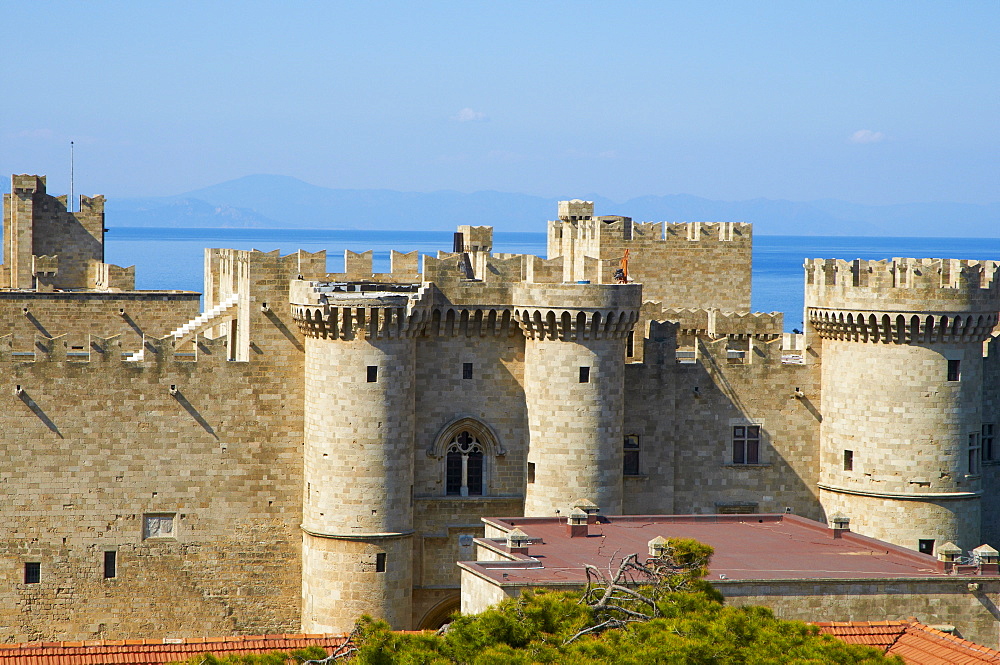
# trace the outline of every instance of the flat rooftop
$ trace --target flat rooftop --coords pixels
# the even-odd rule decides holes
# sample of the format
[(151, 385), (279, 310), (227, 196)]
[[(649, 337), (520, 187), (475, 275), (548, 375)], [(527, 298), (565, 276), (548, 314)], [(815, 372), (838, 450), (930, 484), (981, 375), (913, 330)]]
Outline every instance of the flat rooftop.
[(459, 562), (461, 568), (501, 585), (557, 585), (578, 586), (585, 582), (584, 563), (607, 569), (609, 562), (637, 552), (642, 560), (648, 556), (648, 542), (657, 536), (695, 539), (714, 548), (708, 581), (719, 581), (884, 579), (946, 577), (945, 566), (934, 557), (846, 531), (839, 532), (839, 538), (824, 524), (793, 515), (775, 514), (739, 515), (613, 516), (598, 518), (598, 522), (589, 525), (587, 536), (570, 537), (564, 518), (483, 518), (486, 524), (507, 532), (518, 528), (534, 540), (527, 546), (527, 554), (511, 553), (504, 538), (480, 538), (475, 542), (496, 552), (505, 560), (495, 561)]

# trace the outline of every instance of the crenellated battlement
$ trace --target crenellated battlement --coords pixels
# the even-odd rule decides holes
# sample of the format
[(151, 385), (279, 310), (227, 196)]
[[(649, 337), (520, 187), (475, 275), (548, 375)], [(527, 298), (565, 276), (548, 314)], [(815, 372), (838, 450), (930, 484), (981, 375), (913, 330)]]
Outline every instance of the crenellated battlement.
[[(22, 174), (11, 176), (11, 193), (4, 195), (3, 241), (4, 251), (3, 281), (0, 286), (4, 288), (52, 290), (57, 289), (103, 289), (106, 282), (98, 282), (104, 255), (103, 249), (105, 202), (104, 196), (79, 196), (79, 212), (69, 212), (66, 195), (57, 197), (46, 194), (46, 177)], [(117, 289), (134, 289), (134, 282), (127, 282), (127, 273), (119, 272), (114, 282)]]
[(634, 222), (631, 217), (617, 216), (592, 217), (582, 205), (587, 202), (560, 202), (560, 218), (549, 222), (547, 242), (549, 259), (564, 258), (563, 280), (568, 282), (585, 280), (597, 283), (612, 283), (618, 279), (617, 271), (626, 267), (622, 262), (628, 252), (628, 280), (643, 283), (645, 298), (670, 302), (676, 307), (693, 308), (715, 307), (737, 311), (750, 309), (752, 226), (747, 222)]
[(972, 260), (895, 258), (881, 261), (864, 260), (812, 259), (804, 262), (806, 307), (850, 311), (873, 311), (944, 314), (950, 312), (969, 312), (988, 313), (1000, 310), (1000, 282), (997, 261), (976, 261)]
[(293, 317), (303, 334), (324, 339), (351, 339), (362, 338), (373, 339), (415, 337), (421, 334), (425, 323), (429, 318), (429, 289), (415, 284), (326, 283), (295, 280), (290, 287), (290, 299)]
[(681, 335), (705, 335), (710, 337), (753, 338), (769, 340), (779, 338), (783, 335), (783, 312), (727, 312), (715, 308), (699, 309), (686, 309), (664, 308), (660, 302), (647, 301), (643, 304), (642, 311), (643, 317), (650, 321), (668, 321), (677, 323)]
[(656, 243), (727, 242), (750, 242), (752, 238), (752, 224), (742, 222), (634, 222), (631, 218), (619, 216), (604, 216), (594, 218), (566, 219), (549, 221), (550, 241), (598, 242)]
[(462, 252), (491, 252), (493, 245), (493, 226), (481, 226), (459, 225), (456, 231), (462, 235)]
[(570, 340), (620, 338), (628, 334), (639, 319), (641, 291), (638, 285), (545, 284), (537, 285), (524, 285), (514, 288), (515, 314), (526, 336), (532, 339), (549, 339)]

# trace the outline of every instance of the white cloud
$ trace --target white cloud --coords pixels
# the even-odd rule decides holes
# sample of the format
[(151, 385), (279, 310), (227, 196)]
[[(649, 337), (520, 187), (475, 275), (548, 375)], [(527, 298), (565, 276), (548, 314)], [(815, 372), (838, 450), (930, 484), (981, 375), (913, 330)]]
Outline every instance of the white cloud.
[(854, 132), (850, 137), (850, 142), (858, 144), (866, 144), (882, 142), (885, 138), (885, 133), (864, 129)]
[(468, 107), (467, 107), (460, 110), (452, 119), (461, 122), (484, 121), (488, 119), (485, 113), (474, 110)]

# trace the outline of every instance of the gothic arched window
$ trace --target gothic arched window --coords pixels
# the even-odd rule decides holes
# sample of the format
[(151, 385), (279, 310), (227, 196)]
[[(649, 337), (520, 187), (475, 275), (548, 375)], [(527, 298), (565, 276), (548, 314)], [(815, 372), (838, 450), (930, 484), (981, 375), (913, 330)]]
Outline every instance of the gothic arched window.
[(482, 496), (484, 488), (484, 474), (485, 470), (483, 448), (479, 441), (467, 431), (463, 430), (449, 443), (446, 454), (446, 494), (456, 496)]

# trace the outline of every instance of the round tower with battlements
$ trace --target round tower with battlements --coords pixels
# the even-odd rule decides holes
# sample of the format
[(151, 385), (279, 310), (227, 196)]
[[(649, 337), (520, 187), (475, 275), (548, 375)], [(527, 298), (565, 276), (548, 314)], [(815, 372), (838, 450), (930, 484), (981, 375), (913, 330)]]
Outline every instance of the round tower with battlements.
[(887, 261), (810, 260), (806, 264), (806, 316), (813, 335), (819, 335), (822, 355), (821, 439), (819, 497), (827, 515), (840, 513), (850, 519), (851, 528), (863, 534), (929, 553), (949, 540), (968, 550), (980, 544), (981, 448), (983, 384), (983, 343), (997, 324), (1000, 290), (996, 262), (898, 258)]
[(638, 317), (642, 288), (637, 284), (613, 285), (569, 284), (524, 284), (514, 289), (515, 314), (526, 337), (524, 383), (530, 437), (525, 502), (525, 516), (552, 516), (558, 511), (567, 516), (576, 500), (592, 500), (604, 514), (622, 514), (623, 405), (625, 342)]
[(305, 335), (305, 373), (302, 628), (309, 633), (349, 631), (361, 615), (368, 614), (386, 620), (396, 629), (409, 629), (411, 620), (413, 525), (412, 510), (415, 342), (424, 320), (415, 286), (322, 284), (293, 281), (291, 298), (294, 317)]

